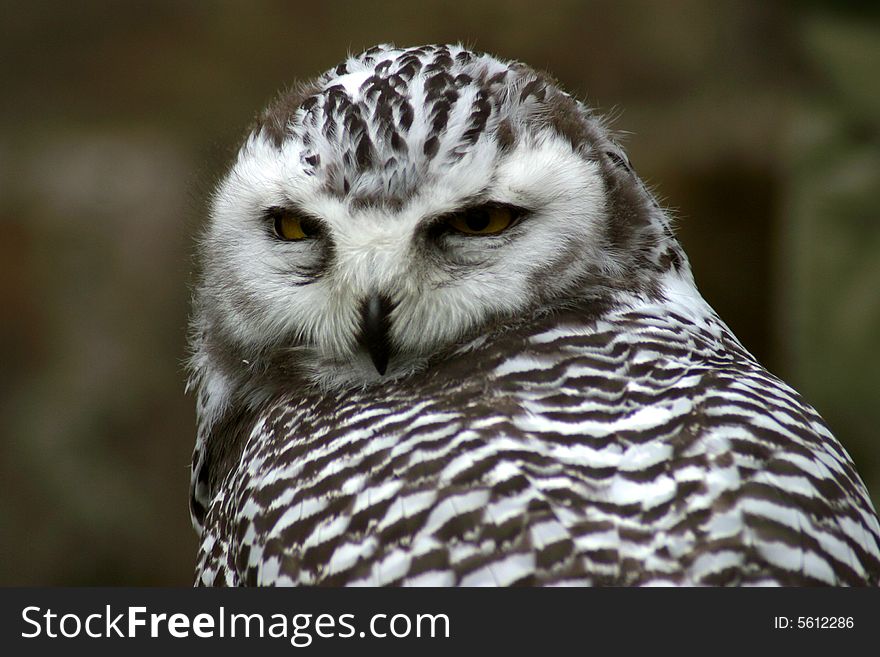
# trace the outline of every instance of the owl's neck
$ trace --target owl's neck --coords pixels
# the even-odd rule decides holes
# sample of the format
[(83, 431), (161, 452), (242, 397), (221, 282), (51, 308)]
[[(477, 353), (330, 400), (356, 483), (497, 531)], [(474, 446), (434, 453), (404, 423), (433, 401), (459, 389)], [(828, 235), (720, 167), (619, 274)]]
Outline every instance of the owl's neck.
[[(194, 353), (190, 361), (191, 375), (187, 391), (196, 391), (199, 435), (207, 439), (217, 425), (227, 422), (230, 408), (256, 410), (288, 390), (313, 387), (329, 392), (338, 392), (392, 380), (399, 380), (423, 369), (436, 354), (427, 354), (406, 358), (389, 377), (373, 380), (360, 379), (355, 372), (348, 374), (322, 371), (319, 360), (309, 367), (308, 360), (298, 351), (295, 363), (284, 362), (291, 359), (289, 351), (282, 350), (260, 357), (238, 353), (228, 344), (212, 344), (211, 334), (207, 334), (194, 344)], [(501, 319), (489, 327), (481, 327), (477, 339), (471, 335), (438, 351), (453, 353), (463, 348), (473, 350), (489, 332), (510, 330), (512, 325), (526, 330), (541, 317), (575, 307), (591, 309), (592, 318), (601, 319), (601, 314), (624, 307), (637, 310), (650, 308), (654, 311), (676, 312), (701, 324), (708, 321), (724, 325), (696, 288), (687, 260), (682, 257), (677, 266), (668, 265), (664, 273), (645, 279), (650, 282), (636, 289), (605, 288), (581, 292), (537, 310), (532, 315)]]

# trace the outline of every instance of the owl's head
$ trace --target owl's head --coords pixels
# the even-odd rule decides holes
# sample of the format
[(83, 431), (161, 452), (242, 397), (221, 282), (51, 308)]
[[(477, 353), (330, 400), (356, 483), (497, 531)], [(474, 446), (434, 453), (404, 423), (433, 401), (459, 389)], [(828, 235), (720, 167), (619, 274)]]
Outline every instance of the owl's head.
[(638, 289), (649, 294), (664, 271), (688, 268), (664, 215), (632, 171), (625, 155), (598, 118), (544, 75), (520, 63), (507, 62), (457, 46), (427, 46), (403, 49), (382, 45), (350, 58), (305, 86), (279, 97), (260, 117), (215, 194), (210, 219), (201, 241), (203, 274), (197, 291), (193, 324), (194, 377), (211, 414), (236, 395), (253, 400), (273, 394), (273, 386), (314, 385), (338, 389), (408, 376), (440, 354), (493, 330), (569, 304)]

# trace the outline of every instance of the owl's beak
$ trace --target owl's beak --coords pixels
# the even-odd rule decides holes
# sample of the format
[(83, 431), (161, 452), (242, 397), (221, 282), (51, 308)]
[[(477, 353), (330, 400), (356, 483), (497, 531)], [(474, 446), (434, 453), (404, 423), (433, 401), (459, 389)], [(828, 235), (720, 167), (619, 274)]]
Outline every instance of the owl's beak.
[(380, 375), (385, 375), (391, 350), (390, 335), (390, 314), (394, 307), (393, 302), (384, 295), (375, 293), (363, 301), (361, 312), (361, 329), (360, 342), (367, 350), (376, 369)]

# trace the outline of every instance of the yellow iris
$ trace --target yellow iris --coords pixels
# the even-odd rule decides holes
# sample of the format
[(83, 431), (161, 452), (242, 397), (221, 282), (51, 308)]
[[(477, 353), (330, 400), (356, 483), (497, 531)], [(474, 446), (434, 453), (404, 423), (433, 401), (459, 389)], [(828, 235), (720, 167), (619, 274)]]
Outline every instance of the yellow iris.
[(284, 213), (279, 215), (275, 218), (274, 225), (274, 229), (277, 236), (282, 239), (290, 241), (300, 240), (309, 236), (305, 229), (301, 218), (293, 214), (288, 213)]
[(470, 209), (454, 215), (448, 219), (447, 224), (459, 232), (469, 235), (491, 235), (499, 233), (509, 227), (515, 218), (512, 208), (497, 206), (484, 206)]

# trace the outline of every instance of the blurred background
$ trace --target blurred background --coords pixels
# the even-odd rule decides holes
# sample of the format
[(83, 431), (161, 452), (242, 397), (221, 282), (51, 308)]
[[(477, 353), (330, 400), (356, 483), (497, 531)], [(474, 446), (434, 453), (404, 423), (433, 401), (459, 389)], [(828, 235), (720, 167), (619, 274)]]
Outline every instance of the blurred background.
[(188, 466), (194, 438), (194, 399), (184, 394), (185, 332), (192, 272), (192, 236), (204, 217), (205, 200), (258, 109), (294, 80), (311, 77), (379, 41), (404, 45), (456, 41), (548, 70), (570, 91), (611, 115), (637, 170), (678, 217), (679, 232), (703, 294), (765, 365), (793, 385), (820, 411), (853, 457), (877, 504), (880, 500), (880, 216), (880, 4), (844, 2), (565, 2), (524, 0), (455, 2), (64, 2), (0, 3), (0, 540), (0, 585), (189, 585), (197, 546), (188, 518)]

